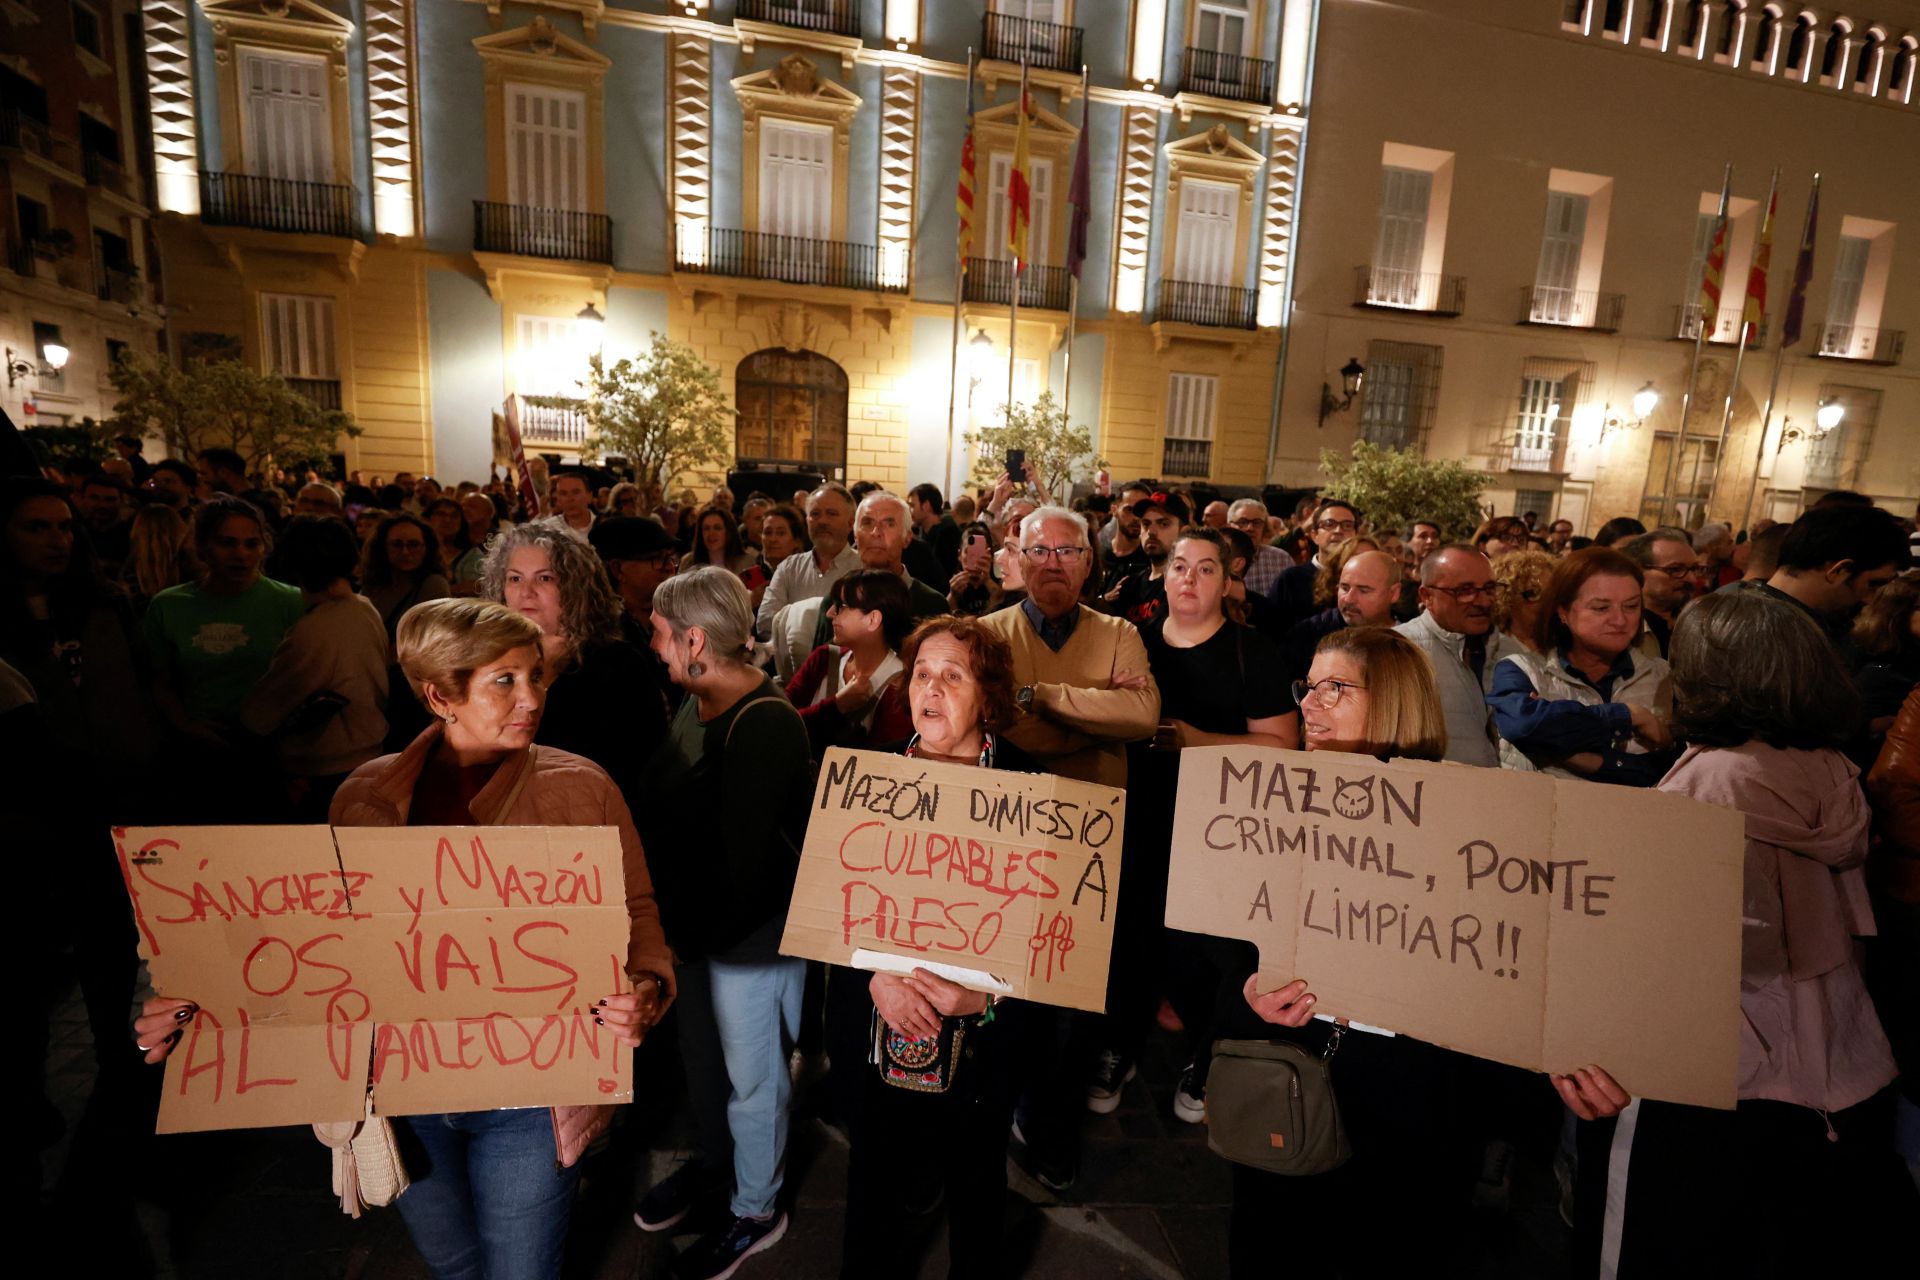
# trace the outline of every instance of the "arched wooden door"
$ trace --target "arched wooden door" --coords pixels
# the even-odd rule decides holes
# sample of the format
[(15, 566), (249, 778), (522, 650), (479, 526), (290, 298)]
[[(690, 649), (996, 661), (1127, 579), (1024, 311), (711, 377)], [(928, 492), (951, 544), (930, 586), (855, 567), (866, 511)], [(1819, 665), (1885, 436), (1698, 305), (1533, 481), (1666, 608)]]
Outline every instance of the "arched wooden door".
[(837, 479), (844, 479), (847, 444), (848, 377), (837, 364), (818, 353), (768, 349), (744, 357), (736, 371), (736, 403), (738, 410), (736, 453), (740, 467), (813, 469)]

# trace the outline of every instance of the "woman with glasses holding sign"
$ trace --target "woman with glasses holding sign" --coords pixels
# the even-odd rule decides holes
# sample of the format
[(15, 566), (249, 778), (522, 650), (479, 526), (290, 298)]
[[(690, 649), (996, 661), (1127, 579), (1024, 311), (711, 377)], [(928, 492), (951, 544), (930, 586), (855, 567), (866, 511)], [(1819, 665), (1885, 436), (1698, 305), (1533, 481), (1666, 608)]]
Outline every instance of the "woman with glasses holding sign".
[(1120, 897), (1108, 993), (1110, 1043), (1102, 1048), (1120, 1060), (1108, 1074), (1124, 1079), (1149, 1027), (1164, 986), (1189, 1035), (1191, 1060), (1181, 1077), (1172, 1104), (1174, 1116), (1191, 1124), (1203, 1120), (1206, 1077), (1216, 1009), (1239, 999), (1239, 977), (1254, 959), (1245, 943), (1164, 929), (1169, 857), (1182, 748), (1242, 743), (1285, 748), (1298, 747), (1298, 717), (1284, 680), (1284, 665), (1277, 647), (1263, 634), (1225, 616), (1230, 552), (1227, 536), (1212, 529), (1188, 528), (1174, 541), (1164, 574), (1168, 614), (1140, 630), (1161, 696), (1160, 722), (1154, 738), (1128, 746), (1128, 819), (1125, 835), (1126, 892)]
[[(1420, 1040), (1316, 1019), (1310, 978), (1303, 977), (1265, 994), (1252, 974), (1244, 984), (1245, 1003), (1259, 1018), (1239, 1030), (1270, 1036), (1269, 1024), (1288, 1029), (1283, 1037), (1329, 1059), (1334, 1094), (1352, 1150), (1351, 1159), (1326, 1173), (1290, 1177), (1236, 1164), (1230, 1236), (1231, 1274), (1236, 1277), (1270, 1276), (1279, 1255), (1292, 1267), (1385, 1274), (1401, 1266), (1445, 1272), (1454, 1235), (1467, 1217), (1477, 1161), (1463, 1131), (1461, 1084), (1468, 1058)], [(1305, 680), (1294, 683), (1305, 750), (1339, 751), (1391, 759), (1441, 760), (1446, 746), (1445, 722), (1430, 663), (1417, 646), (1388, 628), (1347, 628), (1322, 639)], [(1584, 1118), (1614, 1114), (1630, 1100), (1605, 1072), (1592, 1067), (1550, 1079), (1564, 1101)], [(1276, 1249), (1275, 1223), (1311, 1223)]]
[(1570, 555), (1554, 569), (1539, 604), (1533, 653), (1509, 654), (1495, 669), (1488, 699), (1502, 740), (1502, 763), (1508, 767), (1537, 769), (1558, 776), (1645, 787), (1657, 784), (1678, 753), (1666, 722), (1672, 702), (1667, 662), (1641, 653), (1636, 643), (1641, 632), (1643, 573), (1631, 559), (1608, 548), (1590, 548)]
[[(842, 1277), (891, 1277), (915, 1273), (915, 1261), (903, 1256), (913, 1214), (930, 1212), (945, 1196), (952, 1277), (997, 1277), (1009, 1273), (1000, 1255), (1007, 1188), (1006, 1161), (1028, 1006), (1003, 1002), (917, 966), (905, 974), (832, 969), (828, 989), (828, 1030), (835, 1101), (851, 1139)], [(923, 622), (900, 649), (914, 734), (891, 748), (912, 758), (987, 769), (1042, 773), (1040, 764), (999, 735), (1016, 716), (1013, 656), (1006, 642), (975, 619), (947, 616)]]
[[(593, 1005), (594, 1020), (624, 1046), (637, 1046), (674, 995), (673, 968), (642, 849), (627, 805), (602, 769), (580, 757), (533, 743), (546, 700), (540, 629), (533, 621), (489, 601), (446, 599), (416, 606), (401, 620), (397, 638), (400, 666), (433, 720), (405, 751), (364, 764), (347, 779), (333, 799), (329, 820), (336, 826), (587, 826), (616, 828), (621, 846), (630, 937), (625, 969), (634, 991), (606, 996)], [(505, 1109), (396, 1117), (400, 1160), (412, 1182), (394, 1201), (415, 1245), (435, 1277), (542, 1280), (559, 1275), (583, 1151), (611, 1122), (611, 1106)], [(189, 999), (154, 997), (135, 1023), (136, 1045), (151, 1063), (172, 1053), (198, 1007)]]

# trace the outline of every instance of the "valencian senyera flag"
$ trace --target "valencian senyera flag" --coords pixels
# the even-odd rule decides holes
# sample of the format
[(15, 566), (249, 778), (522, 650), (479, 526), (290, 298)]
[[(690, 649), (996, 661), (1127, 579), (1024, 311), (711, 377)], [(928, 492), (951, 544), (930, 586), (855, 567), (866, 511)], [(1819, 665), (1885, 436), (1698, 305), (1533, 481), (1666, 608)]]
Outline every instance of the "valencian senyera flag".
[(971, 246), (976, 182), (976, 158), (973, 122), (974, 111), (973, 80), (970, 74), (968, 82), (967, 125), (962, 147), (956, 204), (958, 219), (957, 243), (960, 252), (961, 270), (964, 274), (966, 258)]
[(1817, 173), (1813, 180), (1799, 253), (1797, 259), (1783, 323), (1781, 345), (1783, 349), (1797, 344), (1802, 335), (1806, 302), (1806, 293), (1813, 275), (1813, 258), (1820, 179)]
[(1711, 337), (1716, 327), (1721, 299), (1730, 219), (1723, 214), (1718, 221), (1703, 269), (1698, 301), (1703, 333)]
[(1027, 264), (1031, 209), (1029, 137), (1031, 104), (1028, 93), (1027, 67), (1023, 61), (1014, 149), (1007, 185), (1007, 248), (1017, 274)]
[(1756, 340), (1765, 313), (1771, 250), (1773, 239), (1775, 213), (1777, 208), (1777, 183), (1765, 215), (1748, 275), (1742, 312), (1743, 340)]

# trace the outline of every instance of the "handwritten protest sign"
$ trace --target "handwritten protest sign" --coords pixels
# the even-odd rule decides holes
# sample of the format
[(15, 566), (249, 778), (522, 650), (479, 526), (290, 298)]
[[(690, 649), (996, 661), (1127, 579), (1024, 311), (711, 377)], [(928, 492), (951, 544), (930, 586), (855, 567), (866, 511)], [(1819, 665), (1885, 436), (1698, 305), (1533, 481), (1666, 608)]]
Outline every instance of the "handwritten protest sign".
[(886, 753), (833, 749), (823, 759), (781, 951), (846, 966), (859, 949), (986, 972), (1019, 998), (1094, 1011), (1103, 1010), (1119, 882), (1124, 793), (1063, 778), (929, 762)]
[(1261, 991), (1304, 977), (1317, 997), (1316, 1009), (1525, 1068), (1559, 1072), (1598, 1063), (1638, 1097), (1731, 1108), (1736, 1085), (1744, 826), (1740, 814), (1675, 796), (1543, 775), (1327, 753), (1226, 746), (1183, 751), (1166, 921), (1170, 927), (1250, 940), (1259, 947)]
[(156, 990), (199, 1005), (168, 1062), (158, 1130), (168, 1132), (358, 1119), (371, 1084), (376, 1111), (387, 1115), (631, 1100), (629, 1052), (592, 1019), (595, 1000), (629, 989), (624, 973), (629, 928), (618, 834), (612, 828), (344, 828), (306, 827), (116, 828), (114, 838)]

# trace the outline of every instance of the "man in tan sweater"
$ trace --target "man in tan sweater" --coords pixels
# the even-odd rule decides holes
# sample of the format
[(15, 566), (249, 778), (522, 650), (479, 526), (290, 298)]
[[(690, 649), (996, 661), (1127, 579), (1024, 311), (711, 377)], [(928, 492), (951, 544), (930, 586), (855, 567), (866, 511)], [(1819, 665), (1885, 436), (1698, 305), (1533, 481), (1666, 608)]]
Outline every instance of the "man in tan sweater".
[(1126, 742), (1152, 737), (1159, 720), (1160, 698), (1139, 633), (1131, 623), (1099, 613), (1080, 604), (1080, 593), (1091, 567), (1088, 529), (1083, 517), (1060, 506), (1037, 508), (1022, 521), (1020, 555), (1028, 596), (1022, 603), (985, 617), (982, 622), (1007, 640), (1012, 650), (1020, 714), (1005, 736), (1058, 775), (1124, 788), (1126, 781)]

